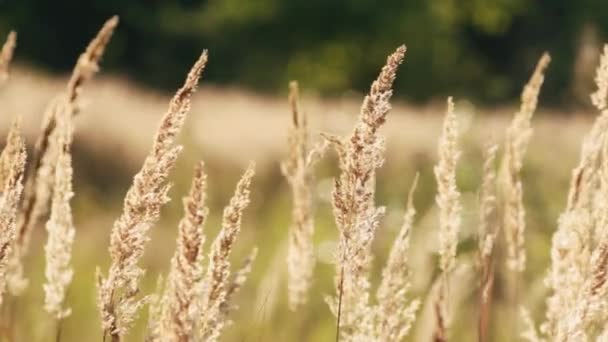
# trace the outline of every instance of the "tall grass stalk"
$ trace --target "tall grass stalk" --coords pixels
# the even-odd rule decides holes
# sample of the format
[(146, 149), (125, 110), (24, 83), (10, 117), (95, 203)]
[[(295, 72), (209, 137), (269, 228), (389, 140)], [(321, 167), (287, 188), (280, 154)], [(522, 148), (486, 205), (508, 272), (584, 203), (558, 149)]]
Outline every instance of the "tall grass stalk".
[(313, 200), (314, 196), (314, 166), (322, 156), (327, 145), (323, 144), (313, 147), (311, 146), (308, 128), (307, 115), (299, 108), (299, 92), (298, 85), (295, 81), (290, 83), (289, 101), (292, 117), (288, 140), (289, 156), (281, 165), (282, 172), (288, 181), (292, 191), (292, 221), (289, 231), (289, 245), (287, 261), (288, 271), (288, 289), (289, 305), (292, 311), (296, 310), (307, 302), (309, 289), (311, 285), (315, 264), (314, 246), (313, 244), (314, 224)]
[(146, 158), (140, 171), (135, 176), (132, 184), (125, 197), (123, 211), (112, 228), (109, 251), (111, 259), (109, 271), (104, 278), (98, 270), (98, 281), (97, 304), (99, 309), (104, 337), (110, 337), (112, 341), (119, 341), (127, 332), (132, 325), (140, 308), (146, 303), (146, 298), (139, 298), (139, 282), (145, 271), (138, 264), (143, 254), (145, 245), (148, 240), (148, 231), (159, 218), (161, 207), (169, 201), (168, 193), (170, 186), (167, 182), (167, 178), (183, 147), (175, 144), (176, 137), (182, 127), (191, 105), (191, 98), (197, 87), (199, 79), (207, 61), (207, 52), (204, 51), (191, 69), (182, 88), (180, 88), (170, 102), (168, 110), (162, 118), (150, 152)]
[(461, 223), (461, 211), (460, 194), (456, 182), (456, 171), (457, 163), (461, 153), (458, 147), (458, 124), (453, 101), (451, 97), (447, 99), (447, 109), (438, 146), (438, 162), (434, 169), (437, 185), (436, 203), (439, 209), (439, 224), (438, 241), (439, 267), (441, 271), (441, 283), (438, 297), (435, 304), (436, 323), (433, 341), (447, 341), (450, 321), (448, 302), (450, 298), (449, 289), (449, 276), (455, 265), (459, 232)]
[(23, 260), (28, 252), (30, 239), (33, 229), (47, 213), (52, 196), (55, 178), (54, 165), (59, 153), (57, 126), (58, 117), (65, 115), (72, 116), (79, 112), (80, 106), (79, 102), (84, 84), (91, 79), (99, 69), (98, 64), (113, 33), (118, 23), (118, 17), (114, 16), (107, 21), (89, 44), (84, 53), (80, 55), (64, 92), (51, 101), (47, 107), (44, 116), (40, 134), (36, 142), (27, 177), (25, 183), (24, 197), (22, 201), (17, 229), (17, 242), (10, 262), (11, 274), (9, 278), (9, 288), (12, 295), (17, 296), (21, 294), (27, 286), (27, 280), (23, 273)]
[(0, 50), (0, 85), (8, 80), (9, 74), (9, 68), (14, 55), (14, 51), (16, 47), (17, 39), (17, 35), (15, 31), (11, 31), (7, 36), (7, 38)]

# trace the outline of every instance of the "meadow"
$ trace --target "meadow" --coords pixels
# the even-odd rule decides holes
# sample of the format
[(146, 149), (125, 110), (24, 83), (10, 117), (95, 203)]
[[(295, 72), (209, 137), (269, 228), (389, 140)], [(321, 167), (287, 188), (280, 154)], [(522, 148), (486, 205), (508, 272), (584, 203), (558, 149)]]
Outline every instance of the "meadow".
[[(386, 151), (379, 145), (345, 148), (346, 160), (362, 149), (376, 157), (349, 164), (329, 146), (311, 170), (298, 148), (298, 124), (306, 114), (310, 150), (337, 136), (349, 136), (361, 119), (363, 95), (346, 92), (342, 97), (322, 98), (302, 83), (296, 106), (295, 89), (271, 96), (205, 84), (204, 70), (177, 141), (184, 148), (176, 161), (169, 156), (176, 151), (168, 148), (149, 169), (163, 180), (150, 193), (134, 192), (152, 205), (163, 204), (164, 184), (170, 183), (169, 202), (153, 210), (133, 209), (133, 214), (150, 215), (141, 223), (150, 225), (142, 241), (142, 256), (133, 262), (146, 272), (139, 275), (137, 297), (157, 293), (160, 274), (169, 284), (175, 276), (170, 270), (184, 211), (181, 199), (188, 195), (196, 164), (204, 160), (207, 211), (203, 232), (207, 239), (195, 263), (209, 265), (215, 237), (227, 225), (222, 213), (250, 161), (256, 162), (248, 207), (243, 209), (240, 230), (228, 257), (235, 272), (256, 246), (258, 251), (246, 280), (230, 302), (214, 307), (219, 318), (225, 305), (235, 306), (224, 319), (221, 341), (336, 341), (337, 319), (325, 297), (345, 299), (340, 340), (371, 340), (371, 332), (357, 332), (356, 323), (361, 314), (344, 291), (356, 291), (355, 281), (368, 282), (372, 293), (383, 286), (383, 267), (389, 261), (394, 240), (408, 247), (399, 258), (401, 279), (394, 280), (408, 293), (391, 292), (406, 304), (421, 301), (405, 341), (514, 341), (531, 327), (521, 319), (520, 307), (528, 308), (536, 327), (546, 320), (565, 326), (579, 316), (574, 309), (560, 317), (548, 315), (547, 299), (556, 296), (575, 307), (590, 297), (601, 311), (607, 299), (605, 293), (567, 297), (550, 280), (562, 250), (580, 248), (579, 258), (560, 270), (579, 273), (581, 284), (563, 280), (569, 291), (585, 293), (588, 279), (605, 275), (605, 262), (595, 269), (604, 241), (602, 195), (606, 137), (598, 133), (594, 152), (584, 184), (590, 203), (580, 208), (572, 203), (571, 177), (581, 158), (581, 144), (603, 114), (591, 106), (574, 111), (543, 108), (541, 89), (538, 110), (528, 117), (532, 129), (525, 155), (509, 154), (518, 148), (508, 130), (516, 113), (521, 113), (518, 102), (489, 108), (455, 97), (452, 126), (447, 128), (445, 99), (437, 99), (424, 106), (394, 101), (386, 119), (363, 142), (381, 135), (386, 138)], [(31, 242), (22, 262), (28, 285), (18, 297), (5, 292), (2, 307), (2, 341), (84, 340), (155, 340), (147, 304), (140, 308), (133, 326), (115, 336), (104, 336), (95, 269), (99, 268), (107, 278), (112, 259), (108, 250), (115, 223), (128, 203), (123, 201), (139, 169), (148, 162), (151, 143), (160, 139), (155, 134), (170, 102), (184, 112), (182, 100), (144, 88), (102, 67), (98, 75), (87, 74), (71, 109), (55, 109), (57, 142), (71, 148), (57, 150), (49, 158), (56, 179), (50, 183), (48, 210), (32, 228)], [(23, 177), (26, 198), (33, 151), (39, 151), (40, 129), (51, 102), (61, 100), (71, 76), (51, 75), (18, 62), (18, 50), (8, 78), (0, 87), (1, 131), (8, 135), (16, 116), (27, 147), (29, 163)], [(50, 221), (59, 226), (71, 220), (52, 215), (61, 207), (57, 187), (70, 194), (70, 185), (59, 182), (58, 170), (68, 154), (73, 164), (73, 198), (62, 197), (73, 219), (74, 239), (67, 268), (74, 268), (61, 302), (72, 311), (65, 317), (49, 311), (43, 285), (49, 282), (46, 250)], [(362, 216), (375, 231), (356, 252), (351, 251), (343, 230), (356, 228), (337, 227), (335, 180), (357, 179), (356, 164), (372, 173), (359, 190), (371, 192), (372, 204), (387, 207), (382, 219), (348, 205), (343, 214)], [(299, 222), (291, 191), (298, 186), (310, 197), (306, 215), (300, 213), (299, 220), (314, 218), (311, 251), (315, 264), (305, 301), (289, 298), (290, 229)], [(578, 226), (591, 225), (587, 246), (556, 247), (551, 238), (565, 225), (564, 213), (576, 210)], [(604, 316), (596, 314), (575, 331), (551, 326), (546, 340), (602, 340)], [(525, 242), (513, 253), (504, 233), (513, 212)], [(486, 223), (495, 242), (490, 261), (480, 258), (480, 226)], [(408, 194), (415, 179), (419, 179), (409, 208), (415, 208), (410, 232), (402, 233), (404, 216), (408, 218)], [(515, 252), (526, 255), (526, 267), (517, 271), (505, 265)], [(362, 268), (369, 268), (369, 277), (343, 276), (361, 256)], [(484, 169), (484, 157), (490, 143), (498, 146), (496, 160)], [(481, 304), (481, 288), (492, 278), (489, 303)], [(304, 177), (291, 183), (283, 176), (292, 156), (293, 177)], [(486, 179), (497, 192), (490, 201), (482, 189)], [(598, 69), (600, 91), (608, 84), (608, 72)], [(8, 231), (20, 223), (22, 211), (15, 209)], [(510, 188), (521, 192), (521, 202), (511, 205)], [(443, 169), (445, 184), (437, 183), (434, 166)], [(508, 163), (509, 158), (522, 157), (521, 169)], [(201, 219), (202, 208), (189, 212), (193, 221)], [(174, 163), (175, 167), (165, 176), (162, 163)], [(437, 194), (459, 192), (437, 202)], [(152, 300), (152, 311), (168, 304)], [(209, 53), (206, 67), (213, 68), (213, 51)], [(356, 197), (359, 192), (346, 187), (344, 192)], [(394, 340), (379, 333), (375, 341)], [(129, 286), (116, 292), (129, 297)], [(487, 319), (480, 335), (479, 318)], [(136, 185), (145, 190), (153, 182)], [(458, 209), (445, 209), (456, 201)], [(523, 66), (532, 73), (535, 65)], [(374, 101), (388, 101), (384, 95)], [(484, 215), (490, 204), (491, 216)], [(163, 287), (174, 291), (176, 285)], [(550, 66), (546, 72), (550, 83)]]

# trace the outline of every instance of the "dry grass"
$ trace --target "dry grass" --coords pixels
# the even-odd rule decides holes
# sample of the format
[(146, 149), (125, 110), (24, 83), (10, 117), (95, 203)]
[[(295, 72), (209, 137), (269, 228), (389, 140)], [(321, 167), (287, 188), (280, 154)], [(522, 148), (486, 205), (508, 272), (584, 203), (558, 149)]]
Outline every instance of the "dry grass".
[(480, 341), (487, 341), (489, 317), (491, 310), (491, 303), (494, 279), (495, 275), (494, 273), (495, 263), (494, 265), (495, 246), (498, 230), (495, 223), (497, 214), (496, 179), (495, 162), (498, 146), (492, 143), (486, 150), (484, 156), (482, 181), (479, 196), (479, 221), (478, 244), (478, 262), (480, 282), (479, 299), (478, 335)]
[(47, 280), (43, 287), (45, 292), (45, 310), (59, 322), (71, 314), (71, 309), (65, 307), (66, 294), (73, 277), (73, 270), (70, 263), (75, 232), (70, 201), (73, 196), (72, 183), (73, 176), (71, 150), (73, 138), (73, 126), (71, 114), (65, 112), (56, 118), (57, 140), (58, 151), (54, 163), (54, 188), (50, 216), (46, 226), (48, 237), (45, 249), (46, 261), (46, 268), (45, 273)]
[(438, 249), (441, 283), (438, 297), (435, 304), (436, 318), (436, 328), (433, 339), (435, 341), (446, 341), (450, 322), (450, 315), (448, 303), (450, 283), (450, 274), (455, 266), (459, 231), (461, 223), (462, 207), (460, 200), (461, 195), (456, 183), (456, 172), (457, 162), (461, 153), (458, 147), (458, 133), (457, 119), (452, 98), (448, 98), (447, 107), (443, 128), (439, 141), (438, 150), (439, 160), (434, 169), (437, 185), (437, 191), (436, 200), (439, 211)]
[(4, 83), (8, 79), (9, 75), (9, 69), (16, 45), (17, 34), (12, 30), (8, 35), (7, 38), (0, 51), (0, 83)]
[(143, 254), (148, 232), (151, 227), (159, 219), (161, 207), (169, 201), (168, 192), (170, 188), (166, 180), (177, 159), (182, 147), (175, 144), (175, 140), (184, 122), (190, 107), (191, 94), (195, 92), (199, 79), (207, 61), (207, 54), (205, 50), (190, 71), (182, 88), (180, 88), (170, 102), (168, 110), (162, 119), (153, 142), (152, 148), (141, 169), (134, 177), (133, 184), (125, 196), (123, 212), (112, 228), (109, 252), (112, 261), (107, 276), (103, 277), (98, 271), (98, 302), (104, 335), (116, 341), (125, 334), (133, 323), (140, 308), (147, 300), (138, 298), (140, 292), (139, 282), (145, 271), (138, 264)]
[(364, 99), (358, 121), (351, 135), (344, 138), (326, 135), (326, 139), (333, 145), (338, 156), (341, 174), (334, 182), (332, 197), (333, 212), (339, 232), (339, 240), (336, 252), (336, 297), (327, 299), (331, 310), (337, 318), (337, 339), (352, 341), (376, 339), (376, 326), (374, 309), (370, 303), (371, 282), (369, 278), (373, 259), (371, 248), (374, 237), (385, 211), (385, 207), (376, 207), (374, 199), (375, 192), (376, 170), (384, 163), (384, 140), (377, 131), (386, 121), (386, 117), (391, 107), (389, 101), (392, 94), (392, 85), (396, 77), (396, 73), (405, 56), (405, 46), (401, 46), (389, 56), (377, 79), (372, 84), (369, 94)]
[(544, 54), (540, 59), (529, 81), (522, 92), (520, 109), (515, 115), (510, 125), (507, 129), (505, 143), (505, 153), (502, 161), (505, 167), (503, 190), (504, 202), (504, 219), (503, 228), (507, 249), (507, 266), (517, 272), (522, 272), (525, 268), (526, 258), (524, 245), (525, 241), (525, 211), (523, 203), (523, 187), (520, 177), (523, 161), (532, 133), (531, 120), (537, 106), (538, 98), (544, 79), (544, 73), (550, 61), (549, 54)]
[(8, 269), (11, 254), (14, 248), (17, 236), (16, 223), (18, 212), (18, 205), (22, 193), (23, 187), (22, 183), (25, 169), (26, 157), (25, 143), (20, 135), (19, 120), (15, 120), (8, 134), (6, 144), (0, 158), (4, 167), (2, 181), (3, 190), (0, 199), (0, 303), (2, 303), (2, 296), (4, 293), (7, 285)]
[(254, 172), (252, 163), (237, 185), (235, 193), (229, 204), (224, 210), (222, 228), (211, 248), (206, 275), (204, 271), (202, 250), (205, 238), (202, 231), (209, 210), (205, 205), (206, 177), (200, 163), (196, 170), (189, 196), (184, 200), (185, 216), (180, 223), (178, 230), (177, 248), (172, 260), (167, 280), (167, 287), (161, 298), (162, 311), (159, 317), (153, 314), (148, 325), (151, 329), (148, 340), (157, 341), (194, 341), (198, 340), (213, 341), (218, 339), (224, 326), (230, 323), (227, 315), (233, 305), (230, 300), (240, 289), (247, 277), (257, 253), (257, 247), (253, 250), (240, 269), (230, 278), (230, 263), (229, 258), (240, 229), (242, 213), (249, 203), (250, 185)]
[(605, 195), (606, 197), (607, 153), (606, 131), (608, 115), (605, 109), (607, 93), (606, 85), (608, 81), (608, 49), (604, 49), (604, 53), (597, 71), (596, 81), (598, 89), (592, 96), (592, 101), (600, 113), (583, 142), (579, 165), (573, 170), (566, 209), (560, 215), (556, 231), (553, 236), (551, 251), (551, 265), (546, 282), (552, 293), (547, 299), (546, 320), (541, 326), (541, 332), (550, 339), (573, 341), (584, 341), (596, 339), (605, 334), (603, 327), (606, 318), (605, 313), (606, 269), (608, 265), (606, 257), (606, 237), (604, 231), (606, 216)]
[(299, 92), (297, 82), (291, 82), (290, 87), (289, 101), (292, 114), (292, 125), (288, 139), (289, 149), (288, 159), (281, 164), (281, 171), (287, 179), (292, 189), (292, 223), (290, 229), (288, 257), (288, 276), (289, 302), (290, 308), (294, 311), (307, 302), (309, 289), (312, 283), (315, 263), (313, 236), (314, 230), (314, 166), (321, 158), (326, 148), (326, 143), (311, 147), (306, 114), (299, 107)]
[(171, 261), (171, 267), (167, 278), (168, 284), (162, 298), (162, 317), (157, 317), (158, 321), (151, 323), (160, 325), (158, 338), (169, 341), (186, 341), (194, 337), (195, 327), (201, 312), (197, 301), (202, 292), (203, 269), (202, 264), (203, 255), (202, 250), (205, 239), (203, 228), (209, 210), (206, 206), (206, 199), (207, 177), (203, 169), (203, 162), (196, 167), (189, 196), (183, 199), (184, 211), (184, 218), (179, 222), (176, 252)]
[(98, 64), (118, 22), (118, 17), (112, 17), (103, 26), (99, 32), (89, 44), (84, 53), (79, 57), (68, 83), (66, 91), (53, 99), (46, 107), (41, 129), (37, 139), (32, 159), (30, 162), (29, 175), (26, 180), (24, 197), (22, 201), (17, 231), (17, 241), (10, 261), (11, 273), (9, 280), (9, 288), (12, 295), (17, 296), (21, 294), (27, 285), (27, 280), (23, 275), (23, 259), (28, 252), (30, 239), (32, 231), (37, 224), (47, 213), (53, 191), (55, 175), (54, 168), (56, 160), (60, 151), (57, 123), (58, 118), (64, 116), (74, 116), (79, 110), (79, 98), (84, 84), (93, 77), (99, 69)]
[[(229, 322), (225, 316), (229, 307), (231, 298), (241, 285), (249, 267), (247, 261), (242, 272), (234, 279), (230, 281), (230, 256), (237, 238), (240, 232), (243, 212), (250, 202), (250, 188), (255, 165), (251, 163), (237, 184), (234, 194), (229, 203), (224, 209), (222, 217), (222, 224), (220, 232), (212, 244), (206, 274), (204, 278), (204, 290), (202, 296), (201, 310), (202, 316), (199, 322), (201, 339), (208, 341), (216, 341), (225, 325)], [(252, 252), (254, 256), (258, 252)], [(252, 255), (251, 259), (256, 258)]]
[[(6, 340), (79, 339), (174, 341), (333, 339), (344, 341), (457, 340), (515, 340), (519, 335), (530, 341), (589, 341), (607, 338), (608, 303), (608, 236), (604, 228), (608, 222), (608, 111), (608, 46), (600, 60), (592, 102), (600, 113), (584, 140), (579, 164), (572, 171), (565, 209), (550, 199), (565, 195), (567, 171), (587, 122), (576, 118), (538, 117), (532, 122), (549, 57), (543, 56), (522, 95), (521, 107), (509, 124), (505, 116), (477, 117), (471, 104), (449, 100), (444, 120), (424, 114), (439, 111), (435, 106), (423, 109), (397, 104), (387, 124), (394, 79), (406, 53), (403, 45), (390, 55), (355, 118), (345, 115), (358, 110), (352, 99), (326, 101), (299, 95), (296, 84), (292, 84), (289, 103), (235, 91), (207, 88), (195, 99), (194, 93), (208, 57), (204, 51), (162, 116), (150, 151), (147, 143), (158, 108), (168, 100), (112, 79), (103, 79), (88, 88), (95, 106), (83, 106), (82, 88), (93, 76), (118, 20), (112, 17), (80, 57), (66, 88), (48, 107), (25, 180), (25, 148), (18, 119), (11, 125), (0, 161), (0, 296), (8, 286), (20, 295), (2, 303), (1, 337)], [(7, 110), (39, 112), (59, 83), (17, 69), (3, 87), (0, 97)], [(91, 178), (73, 177), (72, 169), (85, 170), (79, 158), (92, 155), (87, 161), (113, 182), (144, 160), (119, 209), (109, 190), (92, 191)], [(177, 140), (190, 108), (199, 115), (184, 133), (184, 164), (198, 163), (175, 230), (176, 206), (169, 203), (171, 171), (180, 177), (182, 147)], [(98, 242), (109, 241), (110, 260), (105, 277), (99, 271), (96, 316), (93, 312), (91, 264), (99, 264)], [(35, 228), (46, 215), (49, 206), (44, 278), (40, 275), (39, 252), (32, 253), (33, 263), (26, 258), (29, 244), (41, 245)], [(221, 216), (218, 209), (237, 166), (250, 158), (259, 159), (255, 185), (253, 162), (246, 168)], [(322, 130), (338, 133), (324, 136), (337, 152), (338, 175), (329, 194), (336, 162), (322, 154), (327, 144), (312, 145)], [(0, 73), (6, 76), (14, 45), (13, 34), (0, 54)], [(515, 305), (522, 302), (523, 327), (504, 321)], [(497, 146), (490, 141), (504, 141), (500, 190), (497, 194)], [(170, 259), (167, 275), (155, 292), (151, 284), (163, 271)], [(121, 212), (109, 235), (107, 228), (115, 206)], [(27, 117), (26, 133), (32, 139), (36, 117)], [(414, 177), (404, 210), (399, 210), (408, 182)], [(87, 110), (88, 114), (78, 118), (79, 134), (72, 136), (76, 113)], [(176, 191), (184, 191), (187, 176), (176, 178)], [(137, 317), (141, 307), (151, 302), (149, 317)], [(13, 99), (20, 92), (32, 93), (30, 102)], [(208, 258), (204, 258), (206, 236), (218, 233), (208, 247)], [(32, 282), (44, 286), (23, 287), (24, 270)], [(555, 231), (549, 221), (562, 209)], [(554, 130), (569, 127), (555, 142)], [(242, 265), (233, 271), (233, 258), (242, 258)], [(335, 292), (326, 300), (330, 310), (323, 306), (323, 293)], [(535, 321), (544, 310), (544, 321), (537, 329)], [(303, 101), (311, 115), (304, 115), (298, 102)], [(38, 322), (31, 331), (23, 330), (24, 324)], [(205, 170), (196, 147), (204, 151)], [(517, 284), (505, 280), (517, 273)], [(563, 153), (544, 153), (550, 147)], [(176, 245), (165, 242), (176, 236)], [(25, 181), (26, 197), (20, 198)]]

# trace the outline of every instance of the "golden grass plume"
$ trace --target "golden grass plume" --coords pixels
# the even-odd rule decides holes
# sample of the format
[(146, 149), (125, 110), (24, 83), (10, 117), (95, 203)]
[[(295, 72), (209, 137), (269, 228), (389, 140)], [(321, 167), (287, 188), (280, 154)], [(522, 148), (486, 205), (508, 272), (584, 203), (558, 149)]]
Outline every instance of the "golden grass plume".
[(152, 149), (146, 158), (140, 171), (135, 176), (131, 187), (125, 196), (123, 212), (114, 225), (111, 233), (109, 250), (111, 259), (111, 264), (106, 277), (98, 274), (98, 292), (97, 301), (102, 321), (104, 335), (111, 336), (112, 340), (118, 340), (128, 331), (144, 301), (138, 298), (139, 290), (139, 281), (145, 271), (137, 265), (143, 254), (148, 231), (159, 218), (161, 207), (170, 200), (167, 195), (170, 188), (166, 180), (177, 159), (182, 147), (175, 144), (175, 139), (183, 124), (190, 107), (191, 99), (207, 61), (207, 52), (204, 51), (191, 69), (182, 88), (180, 88), (170, 102), (168, 110), (162, 119), (153, 142)]

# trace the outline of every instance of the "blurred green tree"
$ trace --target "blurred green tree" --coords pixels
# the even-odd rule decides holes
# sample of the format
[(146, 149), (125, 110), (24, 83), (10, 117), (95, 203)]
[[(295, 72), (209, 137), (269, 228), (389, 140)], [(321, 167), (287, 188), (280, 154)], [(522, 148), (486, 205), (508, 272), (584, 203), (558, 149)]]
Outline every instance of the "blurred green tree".
[(494, 102), (514, 99), (542, 51), (548, 50), (554, 57), (543, 98), (562, 105), (572, 79), (577, 48), (584, 27), (593, 27), (600, 39), (608, 34), (608, 2), (597, 0), (432, 0), (150, 0), (59, 0), (51, 1), (29, 0), (0, 0), (0, 33), (14, 27), (19, 33), (18, 57), (56, 71), (70, 68), (76, 56), (104, 19), (114, 14), (121, 15), (121, 24), (104, 64), (108, 70), (127, 73), (136, 79), (156, 87), (172, 89), (179, 83), (181, 75), (202, 48), (210, 48), (210, 64), (205, 78), (213, 82), (250, 87), (259, 91), (283, 91), (288, 79), (299, 79), (304, 88), (313, 89), (326, 96), (352, 89), (360, 91), (365, 89), (388, 53), (402, 42), (407, 44), (409, 52), (402, 72), (407, 76), (399, 78), (396, 95), (420, 101), (448, 94), (471, 97), (481, 101)]

